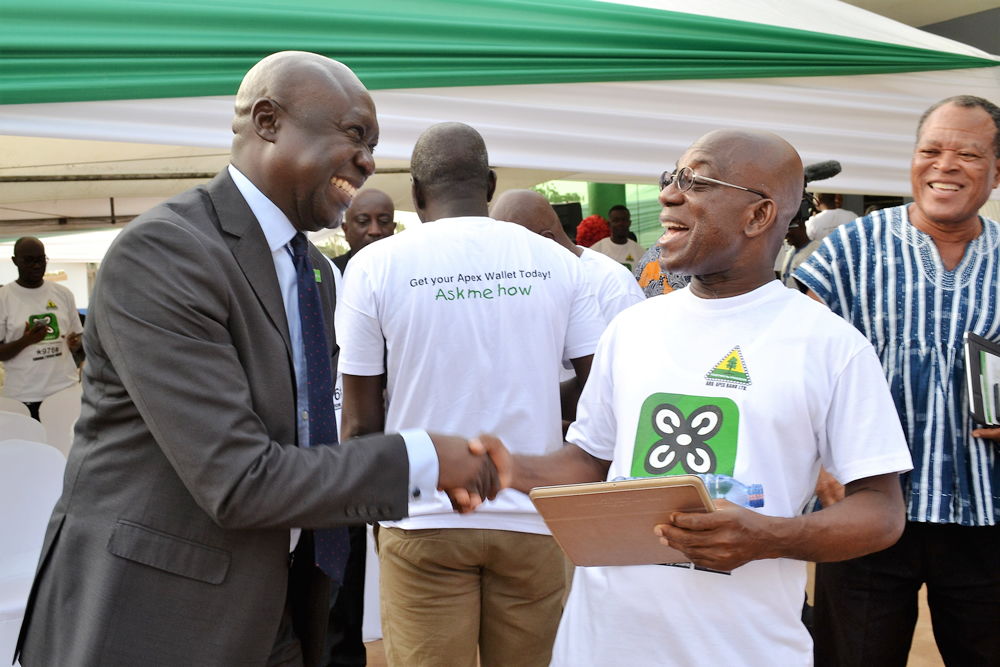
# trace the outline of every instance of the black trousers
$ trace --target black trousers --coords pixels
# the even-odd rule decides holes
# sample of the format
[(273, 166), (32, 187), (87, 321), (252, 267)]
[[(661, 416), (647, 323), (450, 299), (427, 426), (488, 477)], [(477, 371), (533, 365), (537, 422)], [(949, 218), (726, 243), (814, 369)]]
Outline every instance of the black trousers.
[(321, 667), (364, 667), (367, 663), (367, 657), (362, 635), (362, 628), (364, 612), (364, 590), (367, 544), (367, 527), (363, 525), (348, 528), (350, 543), (350, 554), (345, 567), (344, 582), (338, 591), (334, 583), (330, 603), (330, 613)]
[(39, 410), (41, 402), (33, 402), (29, 403), (25, 402), (24, 404), (28, 409), (31, 417), (37, 421), (40, 421)]
[(966, 527), (957, 525), (908, 522), (900, 540), (889, 549), (846, 562), (817, 564), (814, 629), (815, 667), (905, 667), (918, 614), (918, 590), (926, 582), (934, 636), (947, 667), (1000, 666), (1000, 526)]

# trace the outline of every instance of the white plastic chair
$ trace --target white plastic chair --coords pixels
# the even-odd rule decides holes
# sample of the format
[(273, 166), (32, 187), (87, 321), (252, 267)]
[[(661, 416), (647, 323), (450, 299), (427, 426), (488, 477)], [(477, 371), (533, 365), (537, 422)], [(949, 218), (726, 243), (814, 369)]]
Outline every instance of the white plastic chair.
[(20, 401), (6, 397), (0, 396), (0, 412), (8, 412), (30, 417), (30, 412), (27, 406)]
[(0, 442), (8, 440), (22, 440), (47, 444), (48, 440), (46, 429), (41, 423), (29, 417), (9, 412), (0, 412)]
[(9, 661), (13, 655), (46, 530), (53, 509), (62, 491), (66, 460), (56, 449), (46, 444), (19, 440), (0, 441), (0, 659)]
[(72, 445), (74, 426), (81, 413), (82, 386), (79, 382), (46, 398), (39, 407), (39, 415), (41, 423), (45, 428), (48, 436), (48, 443), (58, 449), (67, 457)]

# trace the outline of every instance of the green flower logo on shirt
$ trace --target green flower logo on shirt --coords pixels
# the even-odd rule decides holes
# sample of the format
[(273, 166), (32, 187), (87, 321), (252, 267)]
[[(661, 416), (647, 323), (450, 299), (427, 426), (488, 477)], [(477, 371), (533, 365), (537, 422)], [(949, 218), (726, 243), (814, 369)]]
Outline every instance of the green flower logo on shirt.
[(658, 393), (647, 398), (643, 404), (637, 429), (631, 472), (632, 476), (650, 476), (716, 473), (733, 475), (737, 450), (739, 411), (737, 406), (732, 400), (722, 397), (706, 397)]
[(57, 340), (60, 336), (60, 331), (57, 317), (55, 313), (44, 313), (46, 314), (33, 315), (29, 316), (28, 321), (29, 328), (33, 328), (37, 322), (41, 321), (48, 326), (48, 332), (43, 339), (44, 341)]

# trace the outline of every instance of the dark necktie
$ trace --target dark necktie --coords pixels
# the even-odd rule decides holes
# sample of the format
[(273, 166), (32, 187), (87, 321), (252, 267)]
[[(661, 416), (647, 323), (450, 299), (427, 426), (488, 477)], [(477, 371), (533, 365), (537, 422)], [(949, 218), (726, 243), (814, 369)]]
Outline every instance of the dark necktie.
[[(334, 408), (334, 386), (322, 308), (317, 282), (319, 271), (314, 269), (308, 255), (308, 242), (300, 231), (292, 240), (293, 257), (298, 279), (298, 300), (301, 335), (307, 372), (309, 429), (309, 446), (338, 445), (338, 431)], [(339, 585), (343, 583), (344, 570), (350, 551), (349, 535), (345, 527), (314, 530), (315, 564)]]

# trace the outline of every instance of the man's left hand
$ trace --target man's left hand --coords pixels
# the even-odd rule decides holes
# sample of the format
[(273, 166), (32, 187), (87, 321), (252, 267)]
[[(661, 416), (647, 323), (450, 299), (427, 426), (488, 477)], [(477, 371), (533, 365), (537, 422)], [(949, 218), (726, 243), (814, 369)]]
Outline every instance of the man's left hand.
[(979, 429), (973, 430), (971, 435), (978, 438), (989, 439), (995, 441), (1000, 442), (1000, 428), (983, 428)]
[(695, 565), (721, 571), (730, 571), (751, 561), (769, 557), (770, 535), (767, 527), (772, 518), (723, 500), (715, 500), (716, 512), (702, 514), (698, 513), (675, 512), (670, 516), (669, 523), (656, 526), (654, 530), (662, 543), (684, 553)]
[(68, 346), (71, 352), (75, 352), (79, 350), (81, 346), (82, 338), (81, 334), (73, 332), (67, 335), (66, 340)]

